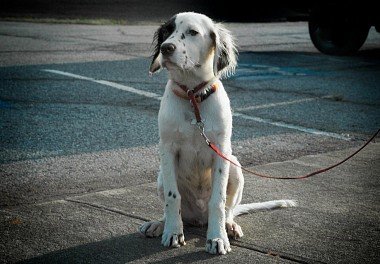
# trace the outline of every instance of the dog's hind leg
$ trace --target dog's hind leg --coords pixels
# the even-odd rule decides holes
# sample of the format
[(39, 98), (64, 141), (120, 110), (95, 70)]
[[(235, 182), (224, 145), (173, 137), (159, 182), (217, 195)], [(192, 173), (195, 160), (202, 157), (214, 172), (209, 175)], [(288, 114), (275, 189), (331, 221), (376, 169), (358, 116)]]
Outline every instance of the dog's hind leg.
[[(234, 239), (242, 238), (243, 234), (241, 227), (234, 221), (234, 214), (233, 212), (235, 207), (241, 202), (244, 184), (244, 179), (241, 168), (231, 164), (229, 172), (229, 176), (227, 188), (226, 211), (226, 227), (228, 236)], [(240, 164), (236, 158), (236, 157), (232, 156), (231, 158), (235, 163)]]

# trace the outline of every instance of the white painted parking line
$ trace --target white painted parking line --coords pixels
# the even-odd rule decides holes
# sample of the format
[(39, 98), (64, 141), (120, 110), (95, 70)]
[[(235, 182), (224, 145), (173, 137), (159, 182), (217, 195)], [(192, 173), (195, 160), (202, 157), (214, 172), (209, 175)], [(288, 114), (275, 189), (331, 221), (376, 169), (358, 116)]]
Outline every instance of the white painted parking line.
[(108, 81), (103, 80), (99, 80), (92, 78), (80, 75), (74, 74), (67, 72), (55, 70), (47, 69), (45, 69), (41, 71), (43, 71), (52, 73), (65, 76), (70, 77), (77, 79), (89, 81), (108, 86), (125, 91), (133, 93), (158, 100), (161, 100), (162, 97), (156, 93), (148, 92), (142, 90), (136, 89), (132, 87)]
[(291, 129), (301, 131), (307, 133), (335, 138), (348, 141), (352, 139), (350, 138), (336, 133), (319, 130), (315, 129), (287, 123), (279, 121), (274, 121), (269, 119), (265, 119), (258, 117), (256, 117), (237, 112), (234, 112), (233, 115), (234, 116), (261, 123), (269, 124), (275, 126)]
[[(271, 125), (300, 131), (311, 134), (330, 137), (348, 141), (351, 140), (350, 138), (336, 133), (319, 130), (286, 123), (262, 118), (248, 115), (234, 111), (233, 116), (239, 117), (245, 119), (257, 122)], [(67, 76), (78, 79), (83, 80), (89, 81), (108, 86), (125, 91), (133, 93), (150, 98), (157, 100), (161, 100), (162, 98), (160, 95), (150, 92), (143, 91), (132, 87), (123, 85), (116, 83), (103, 80), (99, 80), (92, 78), (84, 76), (62, 71), (47, 69), (42, 70), (46, 72)], [(302, 101), (308, 100), (315, 99), (313, 98), (307, 98)]]
[(261, 105), (244, 107), (240, 108), (235, 108), (236, 111), (240, 111), (242, 112), (252, 110), (268, 108), (280, 106), (288, 105), (306, 102), (322, 99), (334, 98), (330, 95), (327, 96), (317, 97), (313, 97), (301, 99), (296, 100), (273, 103)]

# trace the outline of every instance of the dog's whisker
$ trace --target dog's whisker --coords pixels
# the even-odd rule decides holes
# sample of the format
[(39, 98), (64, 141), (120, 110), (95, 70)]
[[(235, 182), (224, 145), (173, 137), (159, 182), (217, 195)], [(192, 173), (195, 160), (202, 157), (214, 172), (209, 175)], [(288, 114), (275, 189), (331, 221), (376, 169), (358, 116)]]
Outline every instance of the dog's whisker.
[[(188, 70), (194, 69), (194, 68), (202, 66), (201, 65), (199, 62), (195, 63), (194, 61), (189, 58), (187, 58), (187, 63), (188, 61), (190, 65), (191, 64), (187, 69)], [(186, 61), (185, 64), (184, 66), (186, 66)]]
[(188, 61), (194, 65), (196, 64), (189, 58), (188, 57)]

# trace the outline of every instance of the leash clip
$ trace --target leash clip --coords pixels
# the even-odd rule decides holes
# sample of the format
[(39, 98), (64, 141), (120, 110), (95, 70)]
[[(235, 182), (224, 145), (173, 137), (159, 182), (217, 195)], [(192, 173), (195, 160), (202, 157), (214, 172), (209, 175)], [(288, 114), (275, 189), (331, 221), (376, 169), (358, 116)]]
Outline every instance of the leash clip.
[(202, 121), (198, 122), (196, 124), (199, 130), (200, 130), (200, 134), (204, 139), (206, 141), (207, 145), (210, 145), (211, 141), (210, 141), (205, 133), (204, 124), (204, 122)]

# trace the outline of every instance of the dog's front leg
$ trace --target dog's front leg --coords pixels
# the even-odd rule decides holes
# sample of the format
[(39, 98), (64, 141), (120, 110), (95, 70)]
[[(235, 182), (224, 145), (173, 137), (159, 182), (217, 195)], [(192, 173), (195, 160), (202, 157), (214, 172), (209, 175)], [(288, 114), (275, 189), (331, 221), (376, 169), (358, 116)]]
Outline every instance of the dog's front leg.
[(165, 207), (164, 212), (165, 216), (165, 220), (164, 231), (162, 237), (162, 245), (169, 247), (178, 247), (185, 244), (184, 236), (183, 231), (183, 225), (181, 215), (181, 197), (178, 189), (176, 177), (176, 155), (171, 148), (166, 148), (161, 144), (160, 149), (161, 165), (164, 194)]
[[(225, 213), (226, 195), (228, 180), (229, 167), (229, 163), (224, 161), (223, 159), (216, 155), (213, 168), (212, 183), (212, 191), (210, 200), (208, 206), (209, 206), (208, 229), (207, 234), (206, 251), (212, 254), (225, 254), (231, 251), (230, 245), (225, 227), (226, 217)], [(228, 146), (220, 149), (223, 153), (230, 154), (231, 150)]]

